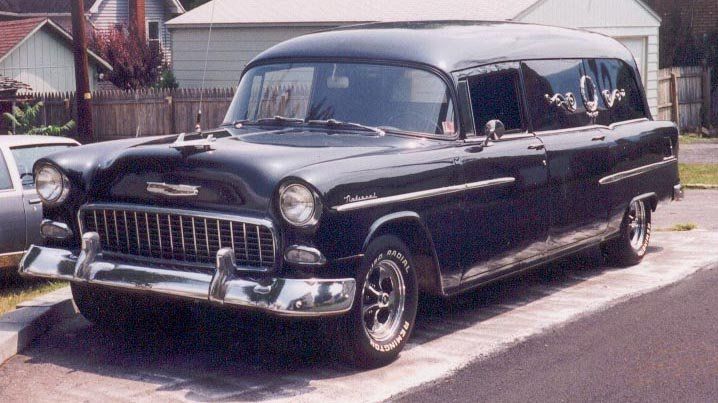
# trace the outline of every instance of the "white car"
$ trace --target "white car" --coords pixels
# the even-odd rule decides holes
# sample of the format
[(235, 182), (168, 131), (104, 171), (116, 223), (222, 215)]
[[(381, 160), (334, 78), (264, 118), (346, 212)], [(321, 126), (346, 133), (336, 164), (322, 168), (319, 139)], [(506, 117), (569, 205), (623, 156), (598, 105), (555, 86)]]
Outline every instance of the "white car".
[(77, 141), (67, 138), (51, 136), (27, 135), (0, 135), (0, 268), (16, 268), (25, 250), (32, 244), (37, 244), (42, 242), (40, 227), (43, 214), (41, 201), (35, 189), (32, 169), (35, 161), (44, 156), (63, 149), (80, 145)]

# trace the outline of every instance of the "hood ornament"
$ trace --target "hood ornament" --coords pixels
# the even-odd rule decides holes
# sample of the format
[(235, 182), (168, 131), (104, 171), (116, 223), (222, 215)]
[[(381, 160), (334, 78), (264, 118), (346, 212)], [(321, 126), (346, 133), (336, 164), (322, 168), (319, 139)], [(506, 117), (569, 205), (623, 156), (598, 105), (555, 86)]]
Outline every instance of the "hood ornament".
[(147, 182), (147, 186), (146, 190), (150, 193), (173, 197), (181, 197), (196, 196), (198, 195), (200, 186), (187, 185), (181, 184), (171, 184), (155, 182)]
[(206, 137), (201, 138), (196, 140), (185, 140), (186, 133), (180, 133), (174, 142), (170, 144), (170, 148), (178, 149), (179, 150), (185, 148), (193, 148), (208, 151), (216, 140), (213, 134), (210, 134)]

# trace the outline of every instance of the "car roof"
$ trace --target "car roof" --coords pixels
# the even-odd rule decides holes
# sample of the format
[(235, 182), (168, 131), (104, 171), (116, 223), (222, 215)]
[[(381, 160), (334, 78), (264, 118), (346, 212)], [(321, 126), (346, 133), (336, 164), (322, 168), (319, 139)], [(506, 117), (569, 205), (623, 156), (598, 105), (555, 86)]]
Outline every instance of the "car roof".
[(0, 135), (0, 145), (10, 147), (50, 144), (68, 144), (79, 145), (78, 142), (70, 138), (54, 136), (36, 135)]
[(510, 61), (538, 59), (603, 58), (622, 59), (635, 68), (632, 54), (619, 42), (605, 35), (580, 30), (533, 24), (499, 21), (412, 21), (404, 22), (362, 24), (343, 27), (297, 37), (273, 46), (256, 57), (248, 66), (279, 59), (347, 59), (396, 61), (428, 65), (448, 73), (481, 65)]

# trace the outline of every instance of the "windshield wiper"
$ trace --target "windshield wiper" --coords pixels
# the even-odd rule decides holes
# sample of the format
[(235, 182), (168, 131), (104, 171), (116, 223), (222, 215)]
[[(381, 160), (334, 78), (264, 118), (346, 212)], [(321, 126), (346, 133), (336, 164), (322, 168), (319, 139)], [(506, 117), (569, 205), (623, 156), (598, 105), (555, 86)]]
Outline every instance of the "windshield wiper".
[(268, 118), (264, 118), (258, 119), (254, 121), (246, 122), (245, 123), (261, 124), (265, 124), (270, 123), (270, 124), (285, 123), (304, 123), (304, 120), (300, 118), (295, 118), (287, 117), (279, 115), (275, 115), (274, 117)]
[(340, 121), (335, 119), (328, 119), (326, 120), (309, 120), (306, 124), (313, 125), (322, 125), (330, 127), (349, 127), (362, 129), (374, 132), (375, 133), (380, 136), (384, 136), (385, 132), (382, 128), (365, 125), (357, 123), (351, 122)]

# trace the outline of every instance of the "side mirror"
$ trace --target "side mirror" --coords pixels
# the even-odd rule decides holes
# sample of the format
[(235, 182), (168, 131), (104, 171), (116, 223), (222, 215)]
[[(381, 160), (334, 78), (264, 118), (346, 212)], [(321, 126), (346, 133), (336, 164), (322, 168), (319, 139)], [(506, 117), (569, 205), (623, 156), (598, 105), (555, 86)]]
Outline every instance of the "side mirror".
[(483, 133), (486, 137), (485, 142), (487, 145), (490, 140), (498, 140), (503, 136), (505, 131), (505, 127), (503, 123), (499, 120), (495, 119), (489, 121), (485, 124)]

